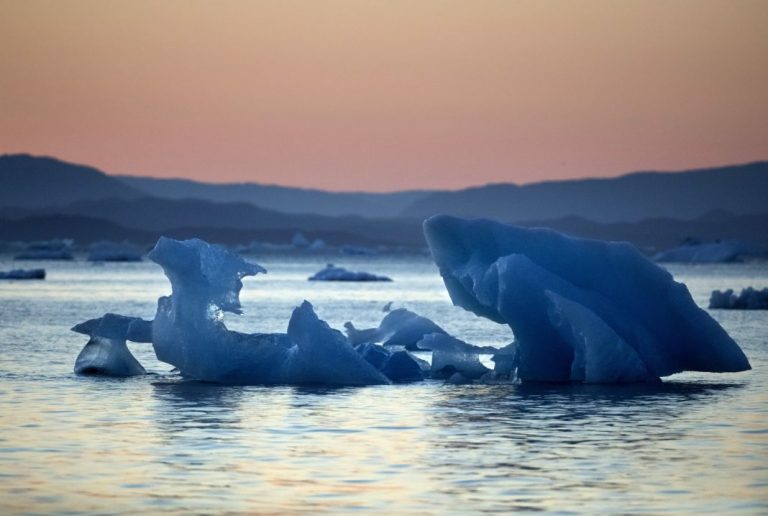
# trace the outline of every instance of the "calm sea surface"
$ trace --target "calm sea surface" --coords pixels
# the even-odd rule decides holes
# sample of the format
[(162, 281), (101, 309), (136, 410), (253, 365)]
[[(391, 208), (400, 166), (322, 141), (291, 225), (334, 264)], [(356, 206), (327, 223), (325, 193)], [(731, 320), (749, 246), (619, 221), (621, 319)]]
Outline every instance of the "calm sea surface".
[[(229, 387), (183, 381), (155, 359), (149, 345), (131, 344), (132, 351), (152, 375), (129, 379), (78, 377), (72, 373), (73, 362), (87, 339), (68, 330), (73, 324), (109, 312), (153, 318), (156, 298), (171, 291), (160, 269), (154, 263), (93, 265), (88, 263), (15, 262), (0, 256), (0, 269), (45, 266), (49, 276), (45, 281), (0, 281), (0, 513), (96, 512), (101, 513), (335, 512), (364, 510), (376, 513), (456, 513), (521, 510), (586, 513), (675, 513), (764, 514), (768, 512), (768, 312), (712, 311), (713, 315), (745, 350), (754, 370), (736, 374), (682, 374), (666, 379), (662, 386), (455, 386), (431, 381), (418, 384), (336, 389)], [(257, 259), (270, 273), (244, 281), (244, 316), (226, 316), (229, 328), (253, 332), (285, 331), (292, 308), (307, 298), (332, 326), (339, 328), (349, 319), (359, 327), (378, 325), (386, 301), (428, 316), (456, 336), (478, 345), (504, 345), (512, 339), (508, 328), (483, 320), (452, 306), (434, 267), (426, 257), (333, 258), (337, 264), (392, 276), (394, 283), (351, 284), (307, 282), (306, 278), (325, 264), (323, 257), (273, 258)], [(677, 279), (687, 284), (697, 303), (705, 307), (712, 288), (768, 287), (768, 265), (670, 266)]]

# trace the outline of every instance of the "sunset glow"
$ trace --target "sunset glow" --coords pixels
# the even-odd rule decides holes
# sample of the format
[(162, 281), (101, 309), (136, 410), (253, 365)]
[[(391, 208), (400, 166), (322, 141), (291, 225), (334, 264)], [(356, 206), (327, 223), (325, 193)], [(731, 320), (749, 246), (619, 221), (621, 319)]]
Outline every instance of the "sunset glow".
[(768, 2), (760, 1), (418, 1), (124, 1), (4, 1), (0, 7), (0, 153), (29, 152), (92, 165), (111, 173), (189, 178), (213, 182), (250, 181), (341, 190), (389, 190), (415, 188), (453, 188), (489, 182), (528, 182), (559, 178), (614, 175), (640, 169), (682, 169), (768, 158)]

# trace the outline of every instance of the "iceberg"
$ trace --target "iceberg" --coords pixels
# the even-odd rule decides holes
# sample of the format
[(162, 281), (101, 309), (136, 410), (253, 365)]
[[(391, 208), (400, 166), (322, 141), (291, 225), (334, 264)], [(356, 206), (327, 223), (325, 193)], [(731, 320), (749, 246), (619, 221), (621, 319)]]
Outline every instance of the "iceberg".
[(20, 260), (73, 260), (71, 248), (73, 244), (73, 240), (68, 240), (54, 239), (54, 240), (31, 242), (26, 247), (21, 253), (16, 255), (13, 259)]
[(419, 350), (418, 343), (425, 335), (434, 334), (447, 334), (442, 328), (429, 319), (403, 308), (388, 311), (382, 320), (378, 328), (358, 329), (350, 321), (344, 324), (350, 344), (355, 345), (367, 342), (374, 343), (380, 343), (385, 346), (400, 346), (408, 350)]
[(157, 358), (176, 367), (185, 376), (205, 381), (231, 384), (354, 385), (389, 384), (389, 380), (358, 353), (342, 334), (317, 317), (311, 304), (306, 301), (294, 310), (285, 334), (254, 333), (248, 334), (228, 330), (224, 323), (223, 312), (242, 314), (239, 298), (243, 277), (267, 272), (260, 266), (249, 262), (220, 246), (212, 245), (198, 239), (179, 241), (162, 237), (147, 256), (162, 267), (171, 284), (172, 295), (160, 298), (152, 328), (152, 340)]
[(730, 309), (753, 310), (768, 310), (768, 287), (760, 290), (749, 287), (742, 290), (740, 294), (736, 295), (732, 289), (729, 289), (724, 291), (716, 290), (711, 293), (709, 304), (709, 309)]
[(629, 244), (568, 237), (552, 230), (522, 228), (487, 220), (468, 220), (442, 215), (425, 220), (424, 227), (426, 239), (453, 303), (485, 318), (511, 327), (516, 340), (517, 376), (523, 381), (604, 383), (651, 381), (682, 371), (734, 372), (750, 369), (750, 364), (740, 348), (708, 313), (696, 306), (687, 288)]
[(72, 331), (90, 336), (89, 340), (76, 359), (74, 369), (74, 373), (83, 375), (130, 376), (143, 375), (147, 372), (131, 353), (127, 347), (126, 340), (137, 342), (151, 342), (151, 322), (138, 318), (108, 313), (100, 318), (88, 320), (73, 327)]
[(107, 261), (112, 262), (137, 262), (142, 261), (143, 252), (137, 247), (127, 242), (119, 243), (107, 241), (100, 241), (93, 244), (89, 247), (88, 261), (99, 262)]
[(327, 245), (324, 240), (320, 239), (316, 239), (306, 248), (310, 251), (314, 251), (316, 252), (325, 250), (327, 247)]
[(310, 242), (304, 234), (300, 232), (296, 232), (293, 236), (291, 240), (291, 245), (296, 248), (305, 248), (309, 246)]
[(22, 280), (33, 279), (45, 279), (46, 275), (45, 269), (38, 268), (40, 269), (15, 269), (8, 271), (0, 271), (0, 279)]
[(341, 267), (328, 263), (325, 268), (308, 278), (311, 281), (337, 281), (360, 282), (370, 282), (374, 281), (387, 282), (392, 282), (391, 278), (384, 276), (380, 276), (365, 272), (353, 272)]

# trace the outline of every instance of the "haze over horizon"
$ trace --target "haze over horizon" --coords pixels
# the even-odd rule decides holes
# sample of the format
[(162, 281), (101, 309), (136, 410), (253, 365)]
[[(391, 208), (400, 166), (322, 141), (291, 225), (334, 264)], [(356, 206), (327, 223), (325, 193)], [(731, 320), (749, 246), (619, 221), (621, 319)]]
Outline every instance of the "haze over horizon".
[(338, 0), (323, 2), (150, 2), (40, 1), (0, 1), (0, 153), (31, 153), (94, 166), (110, 173), (185, 178), (209, 182), (254, 182), (336, 190), (386, 191), (425, 188), (454, 188), (501, 182), (527, 183), (558, 179), (613, 176), (640, 170), (681, 170), (768, 159), (768, 1), (585, 2), (487, 1), (366, 2)]

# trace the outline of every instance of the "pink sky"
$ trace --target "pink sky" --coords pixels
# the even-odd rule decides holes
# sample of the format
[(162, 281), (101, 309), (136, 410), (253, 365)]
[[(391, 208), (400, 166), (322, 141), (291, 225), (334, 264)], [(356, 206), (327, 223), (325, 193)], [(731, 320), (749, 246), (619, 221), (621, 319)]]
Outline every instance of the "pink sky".
[(615, 175), (639, 169), (680, 169), (768, 159), (768, 2), (760, 0), (524, 1), (384, 1), (77, 1), (0, 0), (0, 153), (30, 152), (97, 166), (111, 173), (191, 178), (208, 181), (253, 181), (341, 190), (387, 190), (430, 187), (451, 188), (490, 182), (526, 182), (572, 177)]

